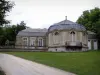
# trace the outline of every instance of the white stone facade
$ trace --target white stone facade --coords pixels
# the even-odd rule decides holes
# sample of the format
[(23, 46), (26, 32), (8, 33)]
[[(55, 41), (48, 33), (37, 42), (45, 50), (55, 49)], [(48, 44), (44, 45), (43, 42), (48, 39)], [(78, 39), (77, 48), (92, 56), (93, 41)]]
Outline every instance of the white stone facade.
[[(22, 32), (19, 32), (16, 38), (16, 48), (23, 48), (35, 50), (40, 49), (38, 50), (43, 50), (55, 52), (66, 52), (73, 51), (71, 52), (75, 51), (73, 52), (78, 51), (86, 51), (92, 49), (96, 50), (97, 48), (98, 50), (98, 46), (97, 41), (95, 38), (94, 40), (89, 37), (91, 35), (95, 36), (94, 35), (92, 32), (92, 35), (89, 31), (88, 33), (84, 26), (70, 21), (69, 20), (65, 20), (63, 21), (62, 21), (51, 26), (47, 29), (33, 29), (29, 28), (21, 31)], [(92, 39), (92, 43), (91, 41)]]
[[(87, 47), (88, 45), (87, 46), (88, 42), (87, 44), (88, 37), (87, 36), (87, 32), (77, 31), (76, 31), (72, 30), (74, 31), (70, 30), (72, 31), (65, 30), (61, 31), (55, 31), (48, 34), (48, 48), (49, 46), (48, 51), (59, 52), (76, 51), (74, 50), (79, 51), (85, 51), (89, 48)], [(74, 34), (71, 34), (71, 32), (74, 32)], [(58, 33), (56, 36), (55, 33)], [(67, 42), (68, 44), (69, 45), (66, 44)], [(84, 33), (84, 37), (83, 35)], [(84, 49), (86, 50), (83, 50)]]

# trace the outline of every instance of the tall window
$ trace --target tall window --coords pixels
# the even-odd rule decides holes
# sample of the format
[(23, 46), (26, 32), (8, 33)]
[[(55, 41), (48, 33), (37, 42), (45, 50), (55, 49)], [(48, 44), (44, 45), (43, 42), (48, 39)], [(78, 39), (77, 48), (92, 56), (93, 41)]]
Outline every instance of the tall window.
[(23, 39), (23, 43), (26, 47), (28, 44), (28, 39), (29, 38), (25, 37)]
[(32, 38), (31, 36), (30, 41), (30, 46), (35, 46), (35, 38)]
[(38, 42), (38, 46), (41, 46), (39, 47), (43, 46), (43, 39), (39, 39)]
[(75, 41), (75, 32), (73, 31), (70, 33), (71, 37), (71, 41)]
[(87, 37), (86, 39), (86, 33), (84, 31), (83, 34), (82, 39), (85, 44), (86, 44), (87, 40), (86, 42)]
[(54, 35), (59, 35), (59, 33), (57, 32), (55, 32)]
[(54, 32), (53, 38), (54, 44), (58, 44), (59, 42), (59, 36), (60, 38), (59, 33), (60, 32)]

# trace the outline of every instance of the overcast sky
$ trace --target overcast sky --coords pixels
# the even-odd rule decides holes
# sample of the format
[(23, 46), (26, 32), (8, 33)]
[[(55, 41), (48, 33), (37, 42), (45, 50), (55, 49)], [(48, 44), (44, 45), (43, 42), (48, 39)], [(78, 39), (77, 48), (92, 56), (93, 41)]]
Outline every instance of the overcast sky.
[(60, 21), (64, 20), (66, 15), (67, 17), (67, 19), (72, 21), (75, 22), (85, 9), (86, 10), (93, 9), (95, 7), (100, 7), (100, 0), (10, 0), (15, 2), (15, 5), (11, 12), (10, 12), (8, 17), (5, 17), (12, 22), (10, 23), (12, 24), (16, 24), (22, 22), (20, 21), (25, 21), (26, 25), (32, 28), (47, 28), (51, 25)]

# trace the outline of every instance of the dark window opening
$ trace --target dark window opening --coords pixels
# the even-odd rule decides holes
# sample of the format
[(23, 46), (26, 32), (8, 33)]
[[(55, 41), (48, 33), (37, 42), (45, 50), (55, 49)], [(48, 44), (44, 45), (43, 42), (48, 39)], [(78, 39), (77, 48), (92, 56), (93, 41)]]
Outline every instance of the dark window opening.
[(69, 34), (75, 34), (75, 32), (73, 31)]
[(95, 39), (94, 42), (97, 42)]
[(59, 35), (59, 33), (57, 32), (53, 33), (56, 35)]
[(57, 52), (57, 49), (56, 50)]

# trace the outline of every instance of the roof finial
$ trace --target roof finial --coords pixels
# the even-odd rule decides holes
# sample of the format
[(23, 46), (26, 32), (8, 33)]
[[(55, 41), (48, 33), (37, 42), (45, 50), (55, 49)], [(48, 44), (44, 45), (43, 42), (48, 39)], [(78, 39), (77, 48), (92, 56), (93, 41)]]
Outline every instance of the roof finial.
[(65, 20), (67, 20), (67, 16), (65, 16)]

